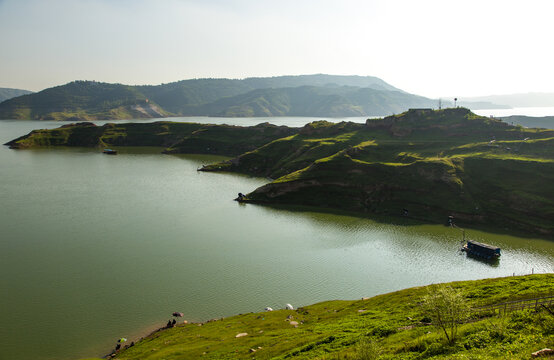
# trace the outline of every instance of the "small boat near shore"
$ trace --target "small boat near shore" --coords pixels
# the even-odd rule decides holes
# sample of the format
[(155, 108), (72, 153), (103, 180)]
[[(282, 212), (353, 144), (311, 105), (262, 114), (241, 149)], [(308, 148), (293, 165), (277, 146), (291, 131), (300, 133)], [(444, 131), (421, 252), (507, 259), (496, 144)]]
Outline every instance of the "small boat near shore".
[(103, 152), (105, 154), (112, 155), (116, 155), (117, 153), (117, 151), (112, 149), (104, 149)]
[(469, 239), (465, 245), (464, 244), (461, 250), (466, 252), (469, 255), (471, 255), (488, 260), (498, 259), (501, 255), (501, 249), (498, 247), (470, 240)]

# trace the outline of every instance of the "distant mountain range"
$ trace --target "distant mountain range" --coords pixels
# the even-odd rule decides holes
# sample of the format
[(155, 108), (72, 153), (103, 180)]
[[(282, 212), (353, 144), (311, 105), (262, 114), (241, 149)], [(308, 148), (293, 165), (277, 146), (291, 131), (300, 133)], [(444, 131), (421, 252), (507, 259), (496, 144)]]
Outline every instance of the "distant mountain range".
[[(383, 116), (399, 113), (412, 108), (438, 108), (438, 100), (410, 94), (395, 87), (376, 77), (368, 76), (346, 76), (318, 74), (314, 75), (263, 77), (240, 79), (194, 79), (153, 86), (149, 85), (135, 86), (87, 81), (76, 81), (34, 93), (23, 90), (0, 89), (0, 101), (6, 95), (6, 100), (0, 103), (0, 119), (68, 120), (133, 119), (180, 116), (261, 117), (284, 116), (335, 117), (366, 116)], [(554, 94), (522, 94), (516, 95), (463, 98), (458, 104), (472, 109), (505, 108), (512, 106), (541, 106), (537, 104), (554, 104)], [(443, 107), (453, 106), (451, 102), (443, 101)]]
[(23, 95), (29, 94), (32, 93), (31, 91), (18, 89), (6, 88), (0, 88), (0, 103), (6, 100)]
[(341, 76), (319, 74), (310, 75), (239, 79), (202, 79), (186, 80), (154, 86), (134, 86), (86, 81), (76, 81), (31, 94), (11, 99), (0, 103), (0, 119), (74, 120), (118, 119), (164, 117), (169, 116), (219, 116), (234, 117), (257, 116), (312, 116), (331, 117), (354, 116), (378, 116), (401, 112), (411, 107), (431, 107), (437, 105), (435, 100), (407, 93), (378, 78), (369, 76)]

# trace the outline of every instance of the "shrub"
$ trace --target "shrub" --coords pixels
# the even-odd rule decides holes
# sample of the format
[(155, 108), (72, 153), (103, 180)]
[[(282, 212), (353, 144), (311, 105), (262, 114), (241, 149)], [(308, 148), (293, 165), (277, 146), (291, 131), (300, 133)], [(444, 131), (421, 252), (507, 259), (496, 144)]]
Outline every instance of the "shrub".
[(469, 308), (465, 299), (460, 291), (447, 286), (433, 286), (429, 288), (428, 293), (423, 299), (422, 305), (426, 315), (432, 319), (433, 325), (442, 331), (448, 343), (452, 344), (456, 341), (458, 325), (467, 317)]
[(469, 350), (469, 349), (476, 348), (483, 348), (487, 346), (488, 344), (492, 342), (491, 334), (488, 331), (484, 330), (473, 334), (466, 336), (464, 343), (464, 347)]

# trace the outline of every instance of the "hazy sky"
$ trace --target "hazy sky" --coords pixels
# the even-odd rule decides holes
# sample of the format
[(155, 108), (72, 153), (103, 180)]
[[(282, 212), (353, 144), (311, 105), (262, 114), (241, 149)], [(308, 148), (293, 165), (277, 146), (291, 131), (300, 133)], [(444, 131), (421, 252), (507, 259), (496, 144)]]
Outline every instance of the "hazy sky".
[(197, 0), (0, 0), (0, 87), (22, 88), (36, 91), (78, 79), (133, 84), (156, 84), (201, 77), (225, 77), (234, 78), (321, 73), (376, 76), (406, 91), (430, 97), (482, 95), (537, 91), (554, 92), (554, 20), (554, 0), (464, 0), (460, 1), (440, 0)]

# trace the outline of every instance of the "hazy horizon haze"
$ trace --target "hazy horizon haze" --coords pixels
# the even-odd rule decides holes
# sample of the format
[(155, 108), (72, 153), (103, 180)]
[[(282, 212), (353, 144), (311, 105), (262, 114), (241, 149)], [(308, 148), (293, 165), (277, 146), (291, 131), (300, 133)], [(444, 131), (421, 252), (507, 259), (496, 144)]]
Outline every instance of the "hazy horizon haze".
[(403, 0), (290, 1), (206, 0), (136, 0), (54, 0), (46, 2), (35, 0), (0, 0), (0, 28), (5, 35), (1, 41), (3, 54), (0, 58), (0, 86), (37, 91), (76, 80), (87, 80), (134, 85), (165, 83), (194, 78), (237, 78), (313, 74), (376, 76), (392, 85), (408, 92), (433, 98), (449, 96), (463, 97), (532, 92), (554, 92), (554, 75), (550, 63), (553, 52), (549, 40), (552, 29), (549, 18), (554, 6), (551, 2), (540, 0), (525, 2), (492, 0), (485, 2), (471, 0), (464, 2), (425, 0), (417, 3)]

